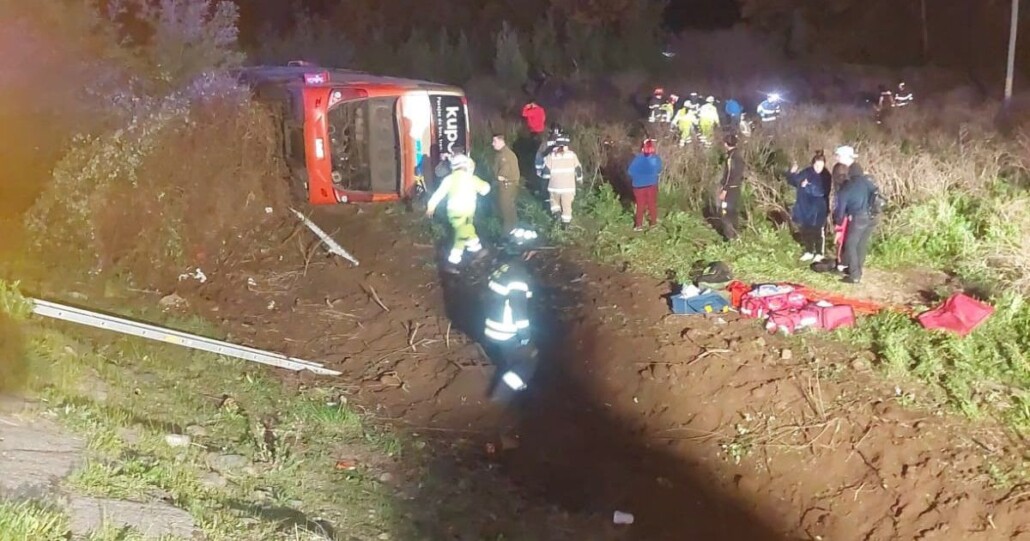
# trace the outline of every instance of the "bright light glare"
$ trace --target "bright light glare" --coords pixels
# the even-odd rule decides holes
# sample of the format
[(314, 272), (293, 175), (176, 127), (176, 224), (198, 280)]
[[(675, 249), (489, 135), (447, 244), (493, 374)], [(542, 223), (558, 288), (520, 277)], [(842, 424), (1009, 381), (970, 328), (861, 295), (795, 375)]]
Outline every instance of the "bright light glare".
[(771, 93), (768, 98), (772, 101), (779, 101), (781, 98), (780, 94), (776, 93)]
[(526, 385), (522, 378), (512, 371), (507, 371), (502, 377), (502, 381), (511, 388), (516, 391), (520, 391), (526, 388)]

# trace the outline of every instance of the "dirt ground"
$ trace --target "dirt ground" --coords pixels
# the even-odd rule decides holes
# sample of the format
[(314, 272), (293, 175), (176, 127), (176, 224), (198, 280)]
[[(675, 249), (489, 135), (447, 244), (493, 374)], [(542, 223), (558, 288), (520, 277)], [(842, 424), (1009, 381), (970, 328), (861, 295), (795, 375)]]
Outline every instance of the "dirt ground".
[[(591, 532), (554, 532), (554, 539), (815, 539), (834, 540), (943, 539), (1030, 539), (1030, 493), (994, 489), (984, 471), (991, 460), (1019, 456), (1026, 444), (1006, 440), (998, 431), (904, 405), (905, 390), (870, 374), (871, 356), (832, 345), (768, 335), (757, 323), (729, 314), (714, 318), (670, 316), (664, 298), (670, 284), (587, 263), (573, 253), (544, 249), (530, 262), (540, 280), (535, 320), (543, 363), (527, 391), (510, 403), (491, 402), (486, 396), (494, 371), (477, 347), (475, 301), (484, 284), (437, 273), (435, 247), (400, 231), (420, 226), (417, 217), (392, 206), (349, 206), (317, 211), (315, 219), (362, 262), (357, 268), (310, 250), (312, 237), (305, 229), (271, 240), (248, 261), (233, 268), (204, 269), (208, 283), (182, 282), (179, 291), (201, 314), (224, 325), (233, 340), (319, 362), (344, 372), (338, 379), (283, 374), (305, 385), (335, 387), (377, 419), (435, 439), (456, 461), (494, 463), (515, 489), (532, 501), (565, 511)], [(635, 514), (635, 524), (621, 527), (610, 525), (615, 509)]]

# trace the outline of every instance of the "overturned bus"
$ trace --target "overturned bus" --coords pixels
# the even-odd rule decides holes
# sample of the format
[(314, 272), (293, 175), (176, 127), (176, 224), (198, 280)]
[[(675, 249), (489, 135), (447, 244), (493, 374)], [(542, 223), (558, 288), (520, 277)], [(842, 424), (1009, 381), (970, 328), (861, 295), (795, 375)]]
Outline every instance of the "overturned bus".
[(241, 68), (238, 80), (252, 89), (256, 98), (272, 107), (281, 133), (282, 151), (291, 173), (294, 190), (300, 198), (317, 205), (357, 202), (391, 201), (411, 197), (435, 185), (434, 168), (455, 146), (469, 148), (470, 142), (467, 100), (461, 88), (417, 80), (378, 76), (354, 70), (325, 68), (302, 62), (292, 62), (285, 66), (264, 66)]

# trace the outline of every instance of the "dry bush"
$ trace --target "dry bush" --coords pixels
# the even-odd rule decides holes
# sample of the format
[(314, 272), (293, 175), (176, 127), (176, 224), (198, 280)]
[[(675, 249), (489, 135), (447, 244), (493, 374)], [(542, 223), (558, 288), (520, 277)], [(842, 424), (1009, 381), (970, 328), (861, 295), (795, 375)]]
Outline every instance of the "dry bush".
[(107, 267), (129, 272), (141, 284), (166, 285), (188, 267), (209, 268), (233, 263), (228, 259), (236, 246), (248, 247), (266, 239), (287, 213), (289, 205), (288, 185), (279, 159), (275, 128), (270, 114), (259, 105), (213, 102), (192, 110), (186, 128), (169, 132), (160, 142), (157, 149), (140, 163), (137, 185), (113, 184), (98, 196), (103, 202), (95, 206), (99, 254)]

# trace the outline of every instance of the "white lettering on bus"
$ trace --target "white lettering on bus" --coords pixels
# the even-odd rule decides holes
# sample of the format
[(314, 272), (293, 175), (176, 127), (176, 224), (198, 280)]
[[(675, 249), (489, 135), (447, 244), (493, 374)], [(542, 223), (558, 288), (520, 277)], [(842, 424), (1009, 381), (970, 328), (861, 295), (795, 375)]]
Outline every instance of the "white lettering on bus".
[(459, 107), (447, 107), (446, 111), (445, 128), (444, 132), (447, 142), (447, 152), (452, 152), (458, 138), (458, 119)]

